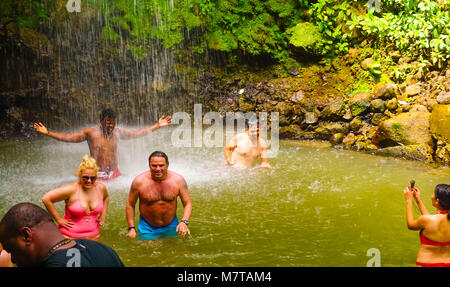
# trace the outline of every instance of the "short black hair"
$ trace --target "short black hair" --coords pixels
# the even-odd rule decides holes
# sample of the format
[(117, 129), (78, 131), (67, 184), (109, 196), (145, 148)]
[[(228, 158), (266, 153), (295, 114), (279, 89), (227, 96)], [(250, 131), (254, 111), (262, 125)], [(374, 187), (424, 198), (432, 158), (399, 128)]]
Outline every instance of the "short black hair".
[(166, 161), (167, 164), (169, 164), (168, 156), (163, 152), (161, 151), (154, 151), (149, 157), (149, 162), (150, 162), (152, 157), (163, 157)]
[(10, 208), (3, 218), (0, 223), (0, 227), (5, 227), (3, 230), (7, 230), (7, 236), (10, 237), (19, 235), (23, 227), (33, 227), (41, 223), (46, 222), (53, 223), (53, 219), (46, 210), (32, 203), (25, 202), (17, 204)]
[(439, 199), (439, 204), (446, 210), (450, 210), (450, 185), (444, 184), (437, 184), (434, 191), (435, 197), (435, 198)]
[(116, 114), (112, 109), (106, 108), (108, 109), (103, 109), (100, 115), (100, 121), (101, 121), (108, 117), (116, 119), (114, 118), (116, 118)]

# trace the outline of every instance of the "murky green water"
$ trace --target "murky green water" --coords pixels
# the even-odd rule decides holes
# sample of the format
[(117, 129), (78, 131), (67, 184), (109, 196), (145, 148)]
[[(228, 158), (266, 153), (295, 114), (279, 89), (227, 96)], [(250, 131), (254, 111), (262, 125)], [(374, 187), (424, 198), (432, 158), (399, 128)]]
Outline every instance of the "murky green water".
[[(144, 138), (121, 142), (119, 148), (119, 166), (124, 176), (106, 183), (110, 194), (110, 205), (105, 227), (101, 231), (101, 241), (114, 248), (127, 266), (365, 266), (370, 257), (366, 256), (367, 249), (376, 248), (380, 251), (382, 266), (413, 266), (420, 245), (418, 233), (407, 229), (405, 221), (405, 203), (402, 191), (408, 180), (415, 179), (427, 207), (432, 210), (430, 199), (435, 184), (450, 182), (450, 168), (436, 167), (420, 163), (376, 156), (283, 140), (277, 157), (270, 160), (273, 169), (234, 170), (225, 166), (222, 148), (175, 148), (170, 144), (169, 130), (159, 131)], [(141, 172), (148, 169), (148, 155), (155, 150), (162, 150), (168, 153), (171, 169), (182, 174), (189, 185), (194, 208), (190, 223), (191, 237), (158, 239), (152, 242), (126, 238), (125, 204), (132, 179)], [(87, 143), (65, 143), (43, 137), (32, 142), (0, 142), (0, 217), (14, 204), (25, 201), (41, 204), (40, 198), (49, 190), (76, 180), (74, 173), (83, 155), (88, 153)], [(64, 204), (58, 203), (57, 208), (63, 214)], [(183, 214), (180, 200), (178, 214)], [(136, 207), (136, 225), (138, 216)]]

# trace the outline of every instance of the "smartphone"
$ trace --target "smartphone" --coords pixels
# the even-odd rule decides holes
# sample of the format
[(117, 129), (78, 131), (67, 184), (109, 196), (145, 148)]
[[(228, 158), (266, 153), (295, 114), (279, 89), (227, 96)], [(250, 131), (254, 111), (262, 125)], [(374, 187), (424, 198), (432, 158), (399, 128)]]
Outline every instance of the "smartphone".
[(411, 180), (410, 182), (411, 188), (411, 190), (413, 190), (415, 185), (415, 180)]

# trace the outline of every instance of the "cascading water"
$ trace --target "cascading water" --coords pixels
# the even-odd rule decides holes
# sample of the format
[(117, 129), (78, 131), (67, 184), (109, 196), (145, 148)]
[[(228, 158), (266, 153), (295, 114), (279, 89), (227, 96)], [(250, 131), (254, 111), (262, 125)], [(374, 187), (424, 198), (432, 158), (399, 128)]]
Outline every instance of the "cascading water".
[[(23, 66), (17, 79), (13, 80), (7, 75), (2, 75), (2, 82), (13, 84), (2, 89), (2, 95), (13, 95), (22, 90), (27, 103), (22, 106), (28, 111), (26, 119), (29, 128), (32, 121), (42, 121), (51, 129), (71, 129), (98, 122), (99, 113), (105, 107), (111, 107), (117, 111), (119, 124), (128, 125), (154, 124), (161, 114), (171, 114), (178, 111), (191, 111), (196, 98), (195, 86), (191, 85), (200, 71), (187, 73), (181, 68), (174, 49), (166, 48), (161, 40), (156, 37), (152, 38), (148, 30), (159, 26), (160, 33), (170, 30), (172, 2), (164, 4), (157, 3), (150, 7), (143, 1), (136, 1), (131, 5), (126, 1), (81, 1), (81, 12), (67, 12), (66, 1), (49, 1), (41, 8), (49, 15), (39, 21), (35, 29), (24, 27), (19, 28), (21, 35), (34, 44), (32, 50), (21, 50), (14, 46), (16, 56), (12, 59), (7, 59), (3, 68), (17, 71), (18, 67)], [(190, 55), (185, 53), (183, 61), (189, 62)], [(130, 14), (138, 19), (134, 22), (129, 19)], [(144, 23), (137, 25), (141, 19)]]

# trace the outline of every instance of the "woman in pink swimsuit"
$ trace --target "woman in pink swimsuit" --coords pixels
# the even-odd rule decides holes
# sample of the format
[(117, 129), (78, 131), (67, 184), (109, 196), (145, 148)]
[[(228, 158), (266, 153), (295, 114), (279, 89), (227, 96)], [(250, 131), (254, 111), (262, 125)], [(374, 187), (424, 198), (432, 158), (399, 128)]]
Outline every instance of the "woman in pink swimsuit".
[[(105, 185), (100, 182), (96, 182), (98, 170), (95, 159), (85, 155), (81, 163), (78, 168), (77, 174), (79, 181), (67, 185), (50, 191), (43, 196), (42, 200), (44, 204), (49, 212), (57, 222), (60, 230), (66, 237), (73, 238), (79, 238), (98, 239), (100, 230), (100, 225), (104, 227), (109, 200), (108, 192)], [(64, 217), (61, 217), (54, 206), (55, 202), (65, 201), (66, 204)]]
[[(424, 267), (450, 267), (450, 216), (449, 212), (450, 208), (450, 186), (446, 184), (440, 184), (436, 186), (431, 198), (432, 204), (436, 209), (436, 214), (430, 214), (420, 198), (420, 191), (416, 188), (406, 187), (404, 193), (407, 205), (406, 213), (407, 225), (410, 230), (420, 230), (420, 237), (421, 247), (417, 256), (416, 265)], [(414, 198), (419, 208), (422, 215), (414, 220), (412, 198)]]

